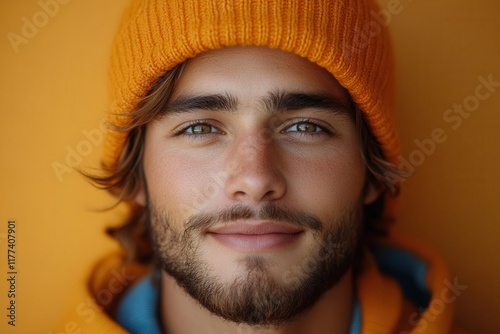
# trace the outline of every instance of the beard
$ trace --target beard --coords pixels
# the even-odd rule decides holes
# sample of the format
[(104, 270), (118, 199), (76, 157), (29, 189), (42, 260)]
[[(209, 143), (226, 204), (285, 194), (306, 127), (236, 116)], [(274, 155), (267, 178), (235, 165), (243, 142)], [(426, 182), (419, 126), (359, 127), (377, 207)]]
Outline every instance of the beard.
[[(154, 253), (160, 268), (173, 277), (184, 290), (210, 312), (231, 322), (256, 326), (270, 326), (279, 327), (293, 319), (313, 306), (325, 292), (338, 283), (351, 267), (360, 247), (362, 204), (358, 203), (348, 208), (336, 220), (324, 223), (312, 214), (287, 210), (270, 203), (263, 205), (257, 212), (241, 204), (218, 212), (196, 214), (190, 217), (184, 225), (184, 231), (177, 231), (173, 225), (168, 213), (150, 201), (149, 211), (151, 232)], [(223, 282), (218, 278), (210, 264), (204, 260), (203, 255), (199, 248), (203, 231), (216, 224), (230, 224), (240, 219), (274, 220), (301, 227), (313, 234), (314, 242), (309, 248), (309, 253), (305, 258), (299, 259), (278, 278), (269, 271), (266, 257), (259, 255), (245, 255), (244, 260), (245, 271), (230, 282)]]

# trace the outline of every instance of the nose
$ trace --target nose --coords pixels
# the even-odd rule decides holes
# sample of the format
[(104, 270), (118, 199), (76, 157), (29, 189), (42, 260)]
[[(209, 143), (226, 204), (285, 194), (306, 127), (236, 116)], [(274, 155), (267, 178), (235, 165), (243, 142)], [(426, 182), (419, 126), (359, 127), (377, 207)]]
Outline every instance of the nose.
[(245, 202), (252, 205), (257, 205), (265, 202), (278, 200), (283, 197), (286, 191), (286, 181), (282, 171), (282, 163), (279, 155), (274, 146), (273, 142), (264, 136), (252, 135), (248, 135), (241, 138), (228, 153), (227, 162), (230, 172), (225, 184), (225, 190), (226, 194), (230, 199), (241, 202)]

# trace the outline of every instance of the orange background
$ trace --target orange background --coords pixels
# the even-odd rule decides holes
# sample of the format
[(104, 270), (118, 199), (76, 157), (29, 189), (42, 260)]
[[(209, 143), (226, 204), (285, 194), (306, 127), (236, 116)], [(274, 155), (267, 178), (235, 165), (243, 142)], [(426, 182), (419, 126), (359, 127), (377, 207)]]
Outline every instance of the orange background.
[[(54, 163), (59, 167), (67, 164), (68, 152), (73, 150), (87, 156), (78, 166), (95, 166), (101, 150), (99, 124), (108, 107), (106, 70), (111, 40), (127, 0), (102, 1), (94, 0), (65, 0), (44, 22), (39, 2), (34, 0), (1, 0), (0, 5), (0, 283), (0, 310), (7, 308), (6, 255), (7, 221), (14, 218), (17, 223), (17, 267), (18, 273), (17, 324), (15, 328), (6, 325), (6, 311), (0, 311), (0, 333), (50, 333), (67, 313), (85, 300), (83, 283), (91, 265), (105, 252), (118, 246), (102, 234), (104, 227), (120, 220), (120, 212), (96, 212), (113, 202), (108, 196), (90, 186), (75, 171), (54, 171)], [(500, 114), (500, 87), (454, 130), (442, 119), (448, 109), (475, 93), (478, 77), (492, 75), (494, 81), (500, 82), (500, 3), (495, 0), (412, 0), (381, 0), (382, 8), (390, 8), (388, 3), (399, 2), (398, 13), (390, 16), (389, 28), (393, 36), (397, 60), (399, 94), (396, 117), (404, 147), (402, 156), (408, 161), (419, 149), (414, 140), (425, 141), (435, 128), (442, 128), (448, 140), (437, 145), (433, 154), (425, 155), (422, 163), (404, 183), (397, 229), (418, 237), (442, 254), (460, 284), (469, 286), (456, 300), (456, 323), (472, 333), (490, 333), (500, 331), (499, 303), (500, 293), (500, 215), (496, 202), (500, 188)], [(8, 37), (10, 32), (21, 35), (25, 22), (23, 18), (41, 25), (35, 30), (25, 32), (30, 36), (15, 50)], [(94, 144), (86, 140), (85, 131), (93, 133)]]

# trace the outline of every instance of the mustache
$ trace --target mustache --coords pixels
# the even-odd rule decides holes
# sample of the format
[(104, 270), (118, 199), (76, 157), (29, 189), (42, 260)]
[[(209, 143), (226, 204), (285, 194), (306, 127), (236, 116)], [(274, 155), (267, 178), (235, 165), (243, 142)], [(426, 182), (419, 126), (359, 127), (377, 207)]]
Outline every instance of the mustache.
[(249, 219), (260, 220), (273, 220), (311, 230), (320, 231), (324, 228), (320, 219), (313, 214), (285, 209), (280, 207), (273, 203), (266, 203), (257, 210), (242, 204), (238, 204), (228, 208), (213, 212), (193, 214), (186, 223), (186, 232), (207, 229), (216, 224), (226, 224), (233, 223), (237, 220)]

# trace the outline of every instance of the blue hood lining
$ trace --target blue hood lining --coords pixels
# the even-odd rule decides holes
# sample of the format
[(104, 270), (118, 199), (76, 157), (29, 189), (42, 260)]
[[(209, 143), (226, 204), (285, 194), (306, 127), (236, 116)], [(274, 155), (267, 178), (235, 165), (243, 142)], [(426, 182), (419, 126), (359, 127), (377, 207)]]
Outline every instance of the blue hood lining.
[(428, 268), (428, 264), (414, 254), (404, 249), (385, 245), (383, 246), (376, 246), (371, 249), (380, 270), (383, 274), (390, 276), (397, 280), (403, 291), (405, 298), (413, 303), (418, 308), (426, 309), (430, 303), (431, 297), (431, 293), (427, 287), (426, 276)]

